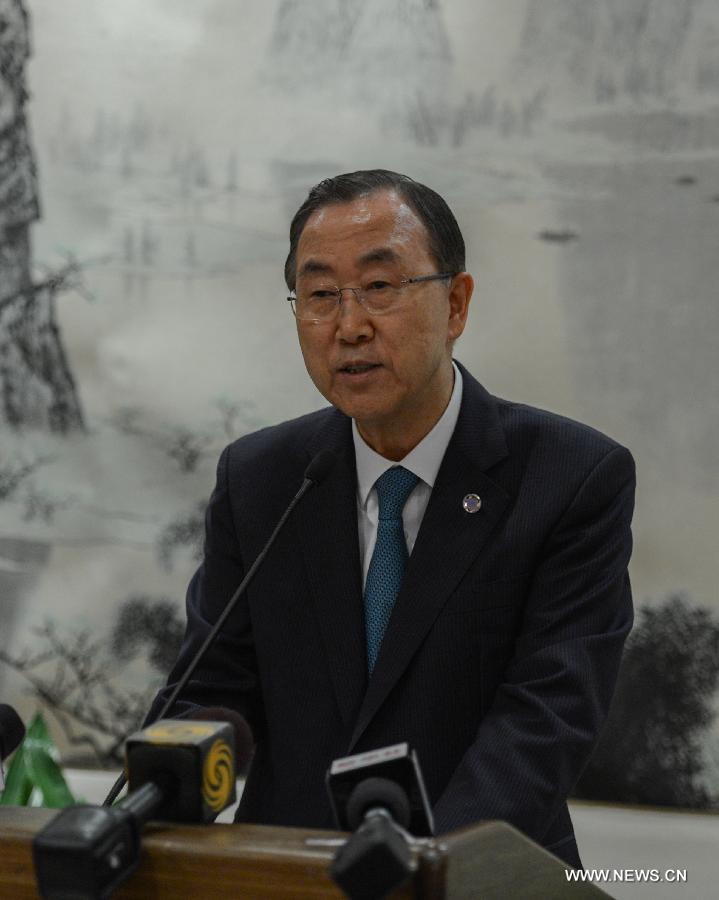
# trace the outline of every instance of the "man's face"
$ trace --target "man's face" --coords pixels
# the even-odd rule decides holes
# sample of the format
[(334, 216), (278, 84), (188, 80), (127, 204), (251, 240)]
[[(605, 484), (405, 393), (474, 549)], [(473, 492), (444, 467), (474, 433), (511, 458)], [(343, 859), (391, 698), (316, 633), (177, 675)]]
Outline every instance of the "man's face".
[[(452, 390), (451, 344), (463, 331), (472, 287), (471, 277), (465, 273), (451, 280), (410, 285), (403, 289), (399, 307), (381, 315), (370, 315), (350, 291), (345, 292), (336, 316), (325, 322), (297, 321), (300, 345), (309, 375), (325, 399), (356, 420), (363, 438), (380, 453), (398, 459), (420, 441), (441, 416)], [(330, 204), (316, 211), (309, 219), (299, 239), (297, 251), (297, 290), (317, 279), (339, 287), (357, 287), (384, 280), (392, 282), (438, 272), (429, 250), (426, 229), (414, 212), (393, 190), (376, 192), (347, 203)]]

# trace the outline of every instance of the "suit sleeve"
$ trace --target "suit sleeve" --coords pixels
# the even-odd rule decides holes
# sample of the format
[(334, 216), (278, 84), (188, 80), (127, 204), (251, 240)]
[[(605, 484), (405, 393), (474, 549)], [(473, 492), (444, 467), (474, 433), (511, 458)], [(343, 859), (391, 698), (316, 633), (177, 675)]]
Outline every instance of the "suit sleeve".
[[(245, 569), (234, 525), (228, 484), (229, 448), (225, 448), (218, 464), (217, 481), (206, 511), (204, 555), (202, 563), (189, 584), (186, 600), (187, 624), (184, 640), (177, 660), (168, 678), (168, 683), (155, 700), (146, 721), (152, 721), (208, 634), (244, 576)], [(225, 706), (239, 711), (249, 723), (256, 742), (264, 730), (261, 696), (250, 617), (243, 597), (239, 602), (169, 714), (174, 717), (189, 715), (195, 706)]]
[(632, 544), (630, 528), (635, 482), (633, 459), (626, 449), (615, 446), (588, 474), (545, 542), (531, 585), (514, 651), (490, 709), (482, 720), (475, 738), (434, 808), (438, 833), (485, 819), (507, 820), (540, 843), (586, 764), (608, 711), (624, 642), (632, 625), (632, 602), (627, 568)]

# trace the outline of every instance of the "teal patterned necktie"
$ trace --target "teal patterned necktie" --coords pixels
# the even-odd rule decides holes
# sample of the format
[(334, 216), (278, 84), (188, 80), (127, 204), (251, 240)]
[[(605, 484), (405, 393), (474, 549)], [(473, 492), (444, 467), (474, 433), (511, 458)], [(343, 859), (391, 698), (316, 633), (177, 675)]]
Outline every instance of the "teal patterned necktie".
[(419, 479), (410, 471), (400, 466), (396, 466), (387, 470), (375, 483), (379, 506), (379, 514), (376, 541), (365, 584), (364, 603), (368, 672), (372, 673), (380, 647), (401, 584), (408, 555), (404, 534), (402, 511), (409, 496)]

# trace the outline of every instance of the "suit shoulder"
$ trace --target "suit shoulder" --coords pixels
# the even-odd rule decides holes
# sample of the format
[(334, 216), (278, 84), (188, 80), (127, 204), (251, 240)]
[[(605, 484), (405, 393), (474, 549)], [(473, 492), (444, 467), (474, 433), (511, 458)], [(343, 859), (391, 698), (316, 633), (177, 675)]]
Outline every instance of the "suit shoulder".
[(593, 466), (609, 455), (633, 469), (633, 461), (630, 451), (616, 440), (592, 426), (544, 409), (494, 397), (509, 446), (519, 449), (531, 449), (538, 454), (551, 453), (557, 460), (571, 458), (579, 465)]
[(307, 445), (315, 434), (337, 413), (331, 406), (326, 408), (252, 432), (235, 440), (225, 449), (224, 454), (230, 471), (236, 471), (241, 468), (249, 473), (256, 469), (263, 472), (276, 466), (285, 467), (289, 461), (296, 459), (306, 466), (307, 458)]

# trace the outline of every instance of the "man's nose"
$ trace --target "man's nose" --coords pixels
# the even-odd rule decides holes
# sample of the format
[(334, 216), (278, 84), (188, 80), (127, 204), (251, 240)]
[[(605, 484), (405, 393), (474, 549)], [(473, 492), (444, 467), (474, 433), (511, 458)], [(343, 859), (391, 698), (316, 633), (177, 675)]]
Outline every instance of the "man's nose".
[(360, 302), (356, 290), (349, 288), (343, 288), (337, 321), (337, 335), (340, 340), (353, 343), (371, 338), (373, 331), (373, 326), (370, 315)]

